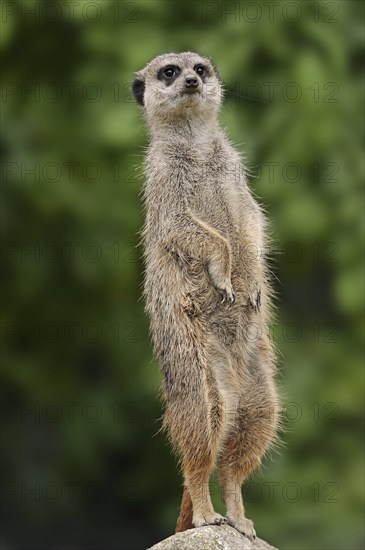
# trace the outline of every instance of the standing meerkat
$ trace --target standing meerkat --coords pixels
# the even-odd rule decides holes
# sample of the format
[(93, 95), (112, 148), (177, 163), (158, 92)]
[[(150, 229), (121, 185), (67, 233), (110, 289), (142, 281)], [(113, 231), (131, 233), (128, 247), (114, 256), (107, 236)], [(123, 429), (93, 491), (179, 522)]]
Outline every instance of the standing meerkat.
[[(279, 405), (274, 380), (275, 355), (269, 337), (270, 290), (265, 262), (265, 220), (247, 185), (239, 156), (219, 126), (218, 115), (222, 100), (222, 85), (210, 60), (192, 52), (159, 55), (136, 75), (132, 88), (135, 99), (142, 106), (151, 137), (145, 169), (147, 179), (144, 192), (146, 214), (143, 235), (145, 255), (145, 288), (146, 308), (150, 317), (154, 349), (162, 370), (165, 408), (164, 424), (181, 459), (184, 478), (184, 492), (176, 531), (211, 524), (228, 523), (247, 536), (255, 537), (254, 525), (245, 515), (241, 491), (242, 482), (258, 467), (276, 432)], [(209, 480), (217, 463), (227, 512), (226, 519), (214, 511), (209, 492)]]

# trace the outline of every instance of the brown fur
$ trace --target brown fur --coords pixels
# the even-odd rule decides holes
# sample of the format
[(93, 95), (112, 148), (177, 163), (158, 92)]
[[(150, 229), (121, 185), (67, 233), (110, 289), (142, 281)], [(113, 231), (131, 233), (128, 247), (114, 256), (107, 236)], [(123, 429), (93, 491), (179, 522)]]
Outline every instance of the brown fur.
[[(268, 334), (271, 294), (265, 260), (265, 220), (262, 212), (249, 190), (238, 154), (231, 145), (217, 122), (223, 89), (211, 61), (194, 53), (187, 52), (180, 54), (165, 54), (156, 58), (137, 74), (133, 87), (136, 98), (143, 106), (151, 137), (145, 170), (147, 178), (144, 194), (146, 214), (143, 236), (146, 262), (145, 285), (146, 308), (150, 316), (154, 348), (164, 376), (163, 389), (165, 404), (164, 424), (181, 459), (184, 475), (184, 492), (177, 530), (227, 521), (241, 532), (251, 536), (255, 535), (252, 522), (245, 517), (241, 493), (241, 484), (259, 465), (276, 432), (279, 405), (274, 380), (275, 355)], [(227, 512), (226, 520), (213, 510), (209, 492), (209, 480), (213, 469), (218, 462)], [(161, 67), (178, 66), (173, 82), (161, 73)], [(197, 94), (186, 90), (186, 78), (197, 78)], [(199, 64), (207, 68), (203, 75), (197, 74)]]

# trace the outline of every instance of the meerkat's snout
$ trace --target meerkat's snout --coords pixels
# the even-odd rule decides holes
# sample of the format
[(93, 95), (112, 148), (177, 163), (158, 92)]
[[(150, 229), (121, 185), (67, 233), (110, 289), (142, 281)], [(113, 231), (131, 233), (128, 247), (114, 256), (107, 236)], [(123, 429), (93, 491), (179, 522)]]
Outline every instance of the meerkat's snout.
[(185, 81), (185, 87), (188, 88), (197, 88), (199, 84), (198, 79), (194, 77), (190, 78), (186, 78)]
[(194, 93), (198, 91), (199, 86), (199, 82), (197, 77), (192, 75), (190, 75), (186, 77), (185, 78), (184, 86), (185, 90), (183, 91), (190, 93)]

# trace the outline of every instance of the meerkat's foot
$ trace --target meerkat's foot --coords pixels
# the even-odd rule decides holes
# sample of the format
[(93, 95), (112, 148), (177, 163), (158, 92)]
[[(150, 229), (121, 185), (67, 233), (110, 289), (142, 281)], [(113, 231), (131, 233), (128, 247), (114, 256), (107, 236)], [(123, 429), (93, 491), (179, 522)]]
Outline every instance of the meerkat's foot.
[(220, 525), (225, 524), (227, 523), (227, 519), (219, 514), (214, 512), (210, 513), (208, 513), (201, 516), (197, 516), (196, 518), (193, 518), (193, 522), (194, 527), (200, 527), (210, 525)]
[(234, 519), (228, 516), (227, 517), (227, 523), (233, 527), (240, 532), (240, 533), (253, 540), (256, 539), (256, 533), (254, 527), (254, 525), (252, 521), (244, 517), (239, 517), (241, 518)]

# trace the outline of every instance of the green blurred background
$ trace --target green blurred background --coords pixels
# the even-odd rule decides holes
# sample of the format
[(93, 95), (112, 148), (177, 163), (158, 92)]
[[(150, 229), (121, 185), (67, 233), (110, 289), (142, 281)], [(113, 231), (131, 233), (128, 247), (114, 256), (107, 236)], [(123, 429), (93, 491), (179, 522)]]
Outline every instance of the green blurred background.
[[(143, 184), (141, 165), (148, 140), (141, 114), (128, 92), (134, 73), (159, 52), (193, 50), (212, 57), (227, 88), (221, 120), (249, 166), (251, 187), (268, 211), (273, 237), (272, 259), (278, 310), (271, 334), (280, 352), (279, 380), (284, 408), (283, 447), (266, 460), (263, 469), (251, 478), (244, 491), (248, 516), (254, 519), (258, 534), (283, 550), (353, 550), (362, 548), (363, 446), (362, 403), (362, 184), (363, 179), (362, 116), (362, 3), (357, 1), (281, 2), (76, 1), (3, 1), (1, 44), (3, 56), (2, 113), (3, 296), (2, 331), (2, 550), (84, 550), (143, 549), (172, 534), (178, 511), (182, 481), (166, 439), (160, 432), (159, 369), (152, 356), (148, 325), (141, 297), (143, 273), (139, 233), (143, 220), (140, 192)], [(220, 489), (213, 479), (212, 491), (216, 508), (223, 510)]]

